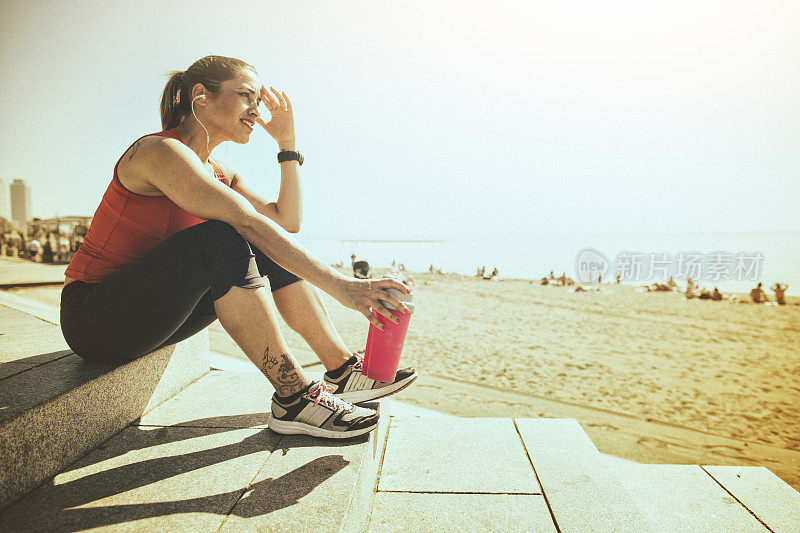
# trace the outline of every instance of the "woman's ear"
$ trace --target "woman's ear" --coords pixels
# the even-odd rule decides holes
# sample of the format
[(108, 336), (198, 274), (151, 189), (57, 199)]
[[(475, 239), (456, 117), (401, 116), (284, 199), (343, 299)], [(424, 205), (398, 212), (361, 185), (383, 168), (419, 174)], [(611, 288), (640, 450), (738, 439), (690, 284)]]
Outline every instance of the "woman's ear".
[(192, 89), (192, 102), (207, 102), (208, 98), (206, 89), (201, 83), (197, 83)]

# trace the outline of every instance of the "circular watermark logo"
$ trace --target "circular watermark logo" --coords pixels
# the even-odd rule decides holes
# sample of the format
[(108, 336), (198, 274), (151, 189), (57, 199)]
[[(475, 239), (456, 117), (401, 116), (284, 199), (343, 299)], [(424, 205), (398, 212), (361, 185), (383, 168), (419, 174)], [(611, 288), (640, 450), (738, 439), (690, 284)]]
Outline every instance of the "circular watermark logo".
[(580, 281), (585, 283), (597, 281), (601, 276), (605, 276), (609, 268), (609, 263), (603, 254), (596, 250), (588, 248), (579, 252), (576, 263), (576, 269), (577, 277)]

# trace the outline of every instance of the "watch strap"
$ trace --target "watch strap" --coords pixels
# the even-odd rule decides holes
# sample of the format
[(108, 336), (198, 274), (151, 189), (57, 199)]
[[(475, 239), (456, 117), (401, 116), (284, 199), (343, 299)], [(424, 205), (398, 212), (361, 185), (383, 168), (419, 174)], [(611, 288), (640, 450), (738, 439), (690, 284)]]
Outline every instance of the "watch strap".
[(278, 162), (281, 163), (286, 161), (290, 161), (294, 160), (298, 161), (299, 165), (303, 165), (304, 158), (302, 154), (298, 151), (292, 150), (281, 150), (277, 155)]

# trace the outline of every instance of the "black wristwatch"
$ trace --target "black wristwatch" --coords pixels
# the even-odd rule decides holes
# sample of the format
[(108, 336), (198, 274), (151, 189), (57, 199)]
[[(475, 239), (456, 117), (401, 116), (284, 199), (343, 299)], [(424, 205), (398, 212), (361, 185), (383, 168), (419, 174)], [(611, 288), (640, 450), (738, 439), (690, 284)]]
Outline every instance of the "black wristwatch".
[(278, 162), (281, 163), (286, 161), (290, 161), (294, 160), (298, 161), (299, 165), (303, 165), (304, 158), (302, 154), (298, 151), (286, 150), (278, 152), (277, 156)]

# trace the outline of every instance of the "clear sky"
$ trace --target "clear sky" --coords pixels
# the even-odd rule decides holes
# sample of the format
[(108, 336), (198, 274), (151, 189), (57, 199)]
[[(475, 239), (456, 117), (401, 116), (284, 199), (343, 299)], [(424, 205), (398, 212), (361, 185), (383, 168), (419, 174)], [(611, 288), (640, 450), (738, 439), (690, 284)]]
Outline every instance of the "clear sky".
[[(305, 202), (305, 234), (354, 238), (400, 238), (480, 232), (666, 232), (800, 229), (800, 43), (797, 36), (798, 1), (640, 2), (443, 2), (417, 1), (177, 2), (123, 1), (61, 2), (4, 0), (0, 5), (0, 176), (6, 184), (21, 177), (32, 186), (34, 216), (93, 214), (109, 182), (116, 159), (139, 136), (160, 130), (158, 103), (170, 69), (184, 69), (205, 54), (235, 55), (257, 67), (263, 84), (286, 91), (294, 104), (298, 147), (307, 159), (301, 170)], [(269, 199), (277, 195), (279, 176), (275, 142), (258, 126), (248, 145), (222, 144), (212, 155), (229, 162)]]

